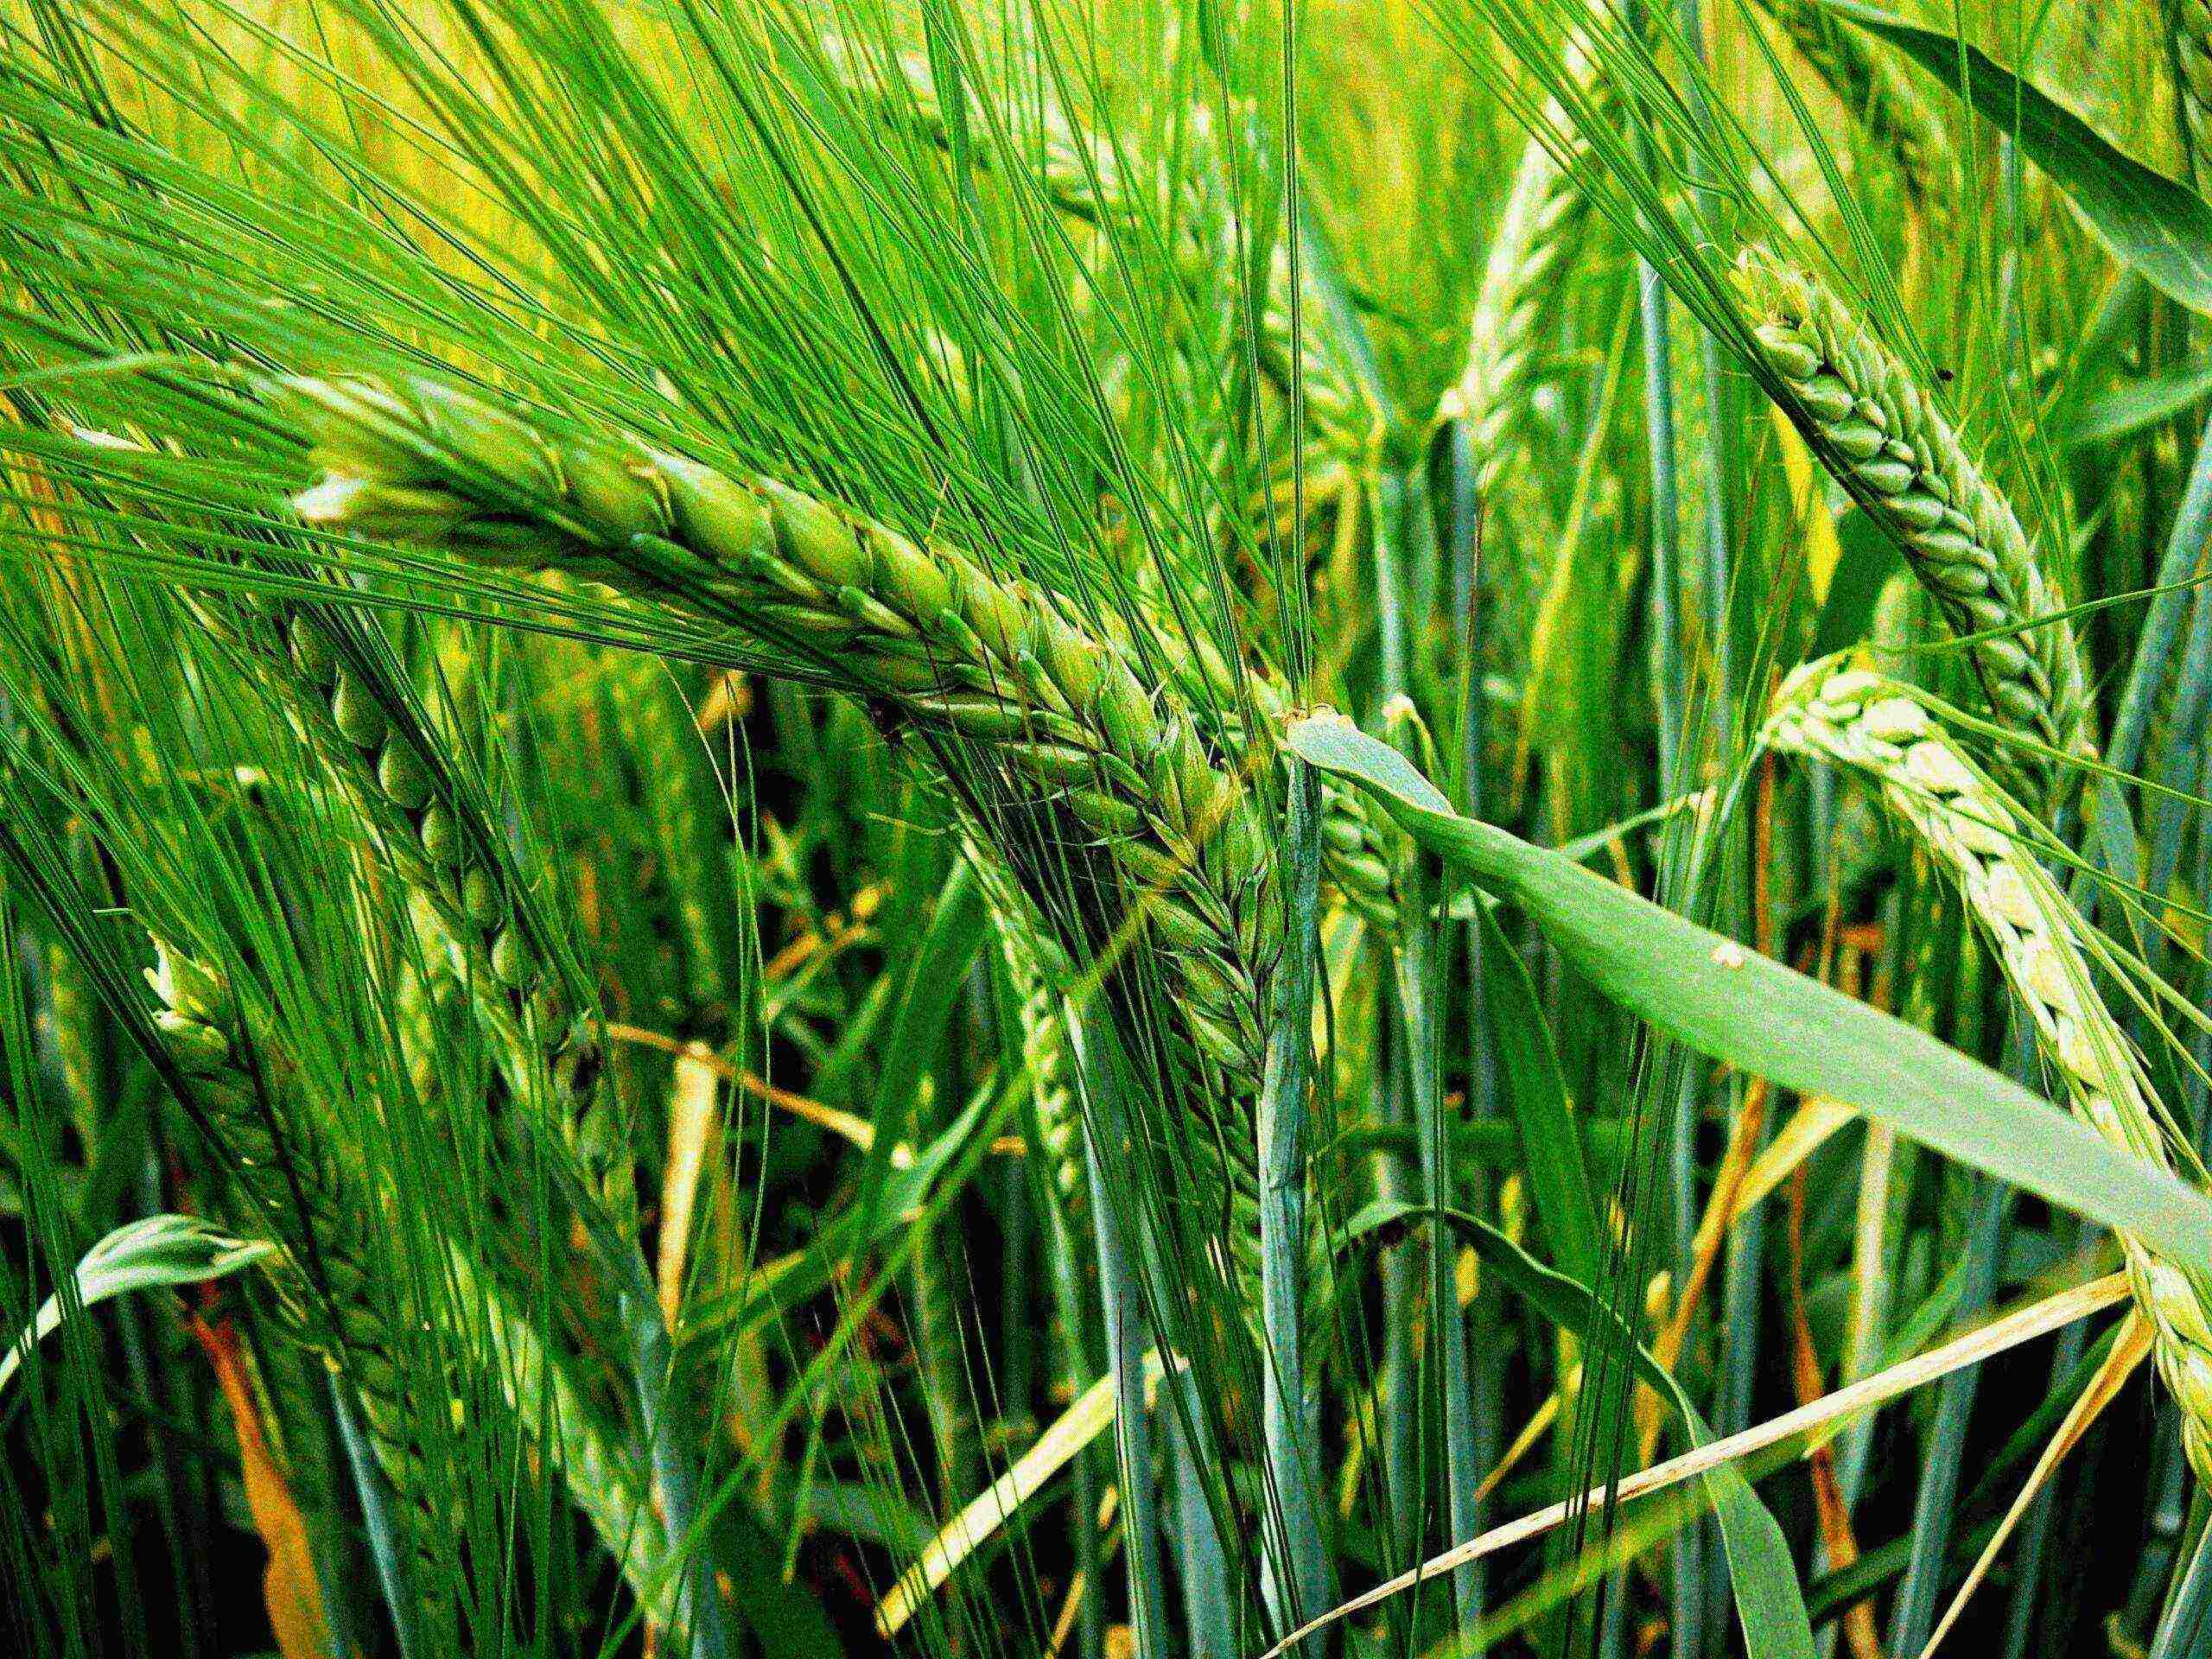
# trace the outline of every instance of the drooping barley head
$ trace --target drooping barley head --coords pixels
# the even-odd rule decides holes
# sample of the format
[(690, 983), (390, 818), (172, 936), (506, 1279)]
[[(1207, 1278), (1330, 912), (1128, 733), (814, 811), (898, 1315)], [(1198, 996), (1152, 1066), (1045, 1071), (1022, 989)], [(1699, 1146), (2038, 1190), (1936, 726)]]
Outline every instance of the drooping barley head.
[(1809, 274), (1761, 253), (1746, 253), (1737, 273), (1758, 351), (1778, 383), (1783, 407), (1834, 476), (1900, 549), (1956, 632), (1978, 638), (1967, 650), (1996, 719), (2027, 741), (2008, 762), (2043, 805), (2055, 802), (2070, 781), (2066, 760), (2094, 753), (2093, 710), (2082, 652), (2063, 607), (2010, 505), (1979, 467), (1910, 370), (1855, 320), (1837, 298)]
[[(1872, 673), (1818, 662), (1798, 671), (1784, 686), (1764, 735), (1771, 747), (1855, 770), (1878, 784), (1883, 801), (1936, 865), (1955, 883), (2005, 980), (2032, 1020), (2039, 1047), (2062, 1082), (2075, 1114), (2110, 1143), (2165, 1171), (2175, 1167), (2166, 1121), (2140, 1056), (2101, 999), (2092, 972), (2095, 954), (2090, 926), (2031, 851), (2028, 817), (1951, 741), (1925, 704)], [(2200, 1479), (2212, 1481), (2212, 1305), (2199, 1276), (2123, 1236), (2133, 1293), (2157, 1331), (2156, 1363), (2182, 1410), (2183, 1446)]]

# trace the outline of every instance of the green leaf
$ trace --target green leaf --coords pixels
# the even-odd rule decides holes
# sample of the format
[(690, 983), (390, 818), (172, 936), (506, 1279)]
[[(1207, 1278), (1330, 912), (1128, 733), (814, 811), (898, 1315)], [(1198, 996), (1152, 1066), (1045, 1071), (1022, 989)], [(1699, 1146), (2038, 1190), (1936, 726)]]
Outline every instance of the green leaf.
[(1331, 714), (1293, 724), (1287, 741), (1307, 762), (1364, 788), (1427, 849), (1519, 905), (1566, 959), (1614, 1001), (1691, 1049), (1800, 1092), (1837, 1099), (1924, 1146), (2194, 1264), (2212, 1264), (2212, 1202), (2177, 1179), (2119, 1152), (2046, 1101), (1925, 1033), (1674, 914), (1612, 882), (1495, 827), (1456, 816), (1437, 790), (1395, 752)]
[[(1703, 1478), (1729, 1558), (1732, 1588), (1748, 1652), (1783, 1659), (1809, 1659), (1814, 1650), (1809, 1619), (1786, 1539), (1776, 1521), (1738, 1468), (1725, 1463)], [(1465, 1238), (1492, 1276), (1522, 1296), (1553, 1323), (1626, 1359), (1639, 1376), (1673, 1406), (1693, 1446), (1708, 1444), (1713, 1437), (1681, 1385), (1609, 1306), (1584, 1284), (1537, 1263), (1497, 1228), (1470, 1214), (1446, 1209), (1440, 1217)], [(1401, 1200), (1376, 1200), (1351, 1217), (1338, 1241), (1341, 1249), (1382, 1233), (1406, 1228), (1439, 1213), (1428, 1205)]]
[[(88, 1249), (75, 1268), (75, 1306), (83, 1308), (130, 1292), (191, 1283), (223, 1277), (277, 1252), (271, 1243), (239, 1241), (194, 1217), (165, 1213), (132, 1222), (112, 1230)], [(59, 1327), (70, 1308), (59, 1291), (46, 1300), (29, 1325), (0, 1359), (0, 1390), (4, 1390), (30, 1349)]]
[(2199, 312), (2212, 314), (2212, 208), (2194, 191), (2123, 153), (2075, 114), (1955, 35), (1912, 25), (1859, 0), (1821, 0), (1828, 10), (1894, 45), (1955, 92), (1962, 92), (1976, 111), (1996, 127), (2014, 136), (2023, 150), (2063, 189), (2110, 251), (2169, 296)]
[(2082, 402), (2063, 424), (2063, 441), (2071, 447), (2124, 439), (2179, 415), (2212, 391), (2212, 367), (2196, 367), (2168, 371)]
[(1535, 1216), (1563, 1272), (1586, 1285), (1597, 1282), (1605, 1248), (1599, 1212), (1554, 1041), (1526, 965), (1507, 941), (1487, 906), (1479, 906), (1484, 937), (1481, 956), (1484, 997), (1506, 1077), (1512, 1114)]

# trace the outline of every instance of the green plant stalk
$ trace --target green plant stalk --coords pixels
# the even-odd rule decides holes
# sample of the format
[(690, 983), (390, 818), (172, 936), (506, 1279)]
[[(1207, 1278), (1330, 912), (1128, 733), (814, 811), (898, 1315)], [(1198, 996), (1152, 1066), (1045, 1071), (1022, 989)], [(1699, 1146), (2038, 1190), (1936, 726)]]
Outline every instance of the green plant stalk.
[(1290, 766), (1287, 849), (1287, 961), (1274, 978), (1265, 1079), (1259, 1103), (1258, 1137), (1261, 1182), (1259, 1219), (1264, 1351), (1262, 1357), (1262, 1421), (1267, 1463), (1264, 1510), (1281, 1548), (1264, 1550), (1272, 1611), (1281, 1633), (1295, 1629), (1333, 1603), (1333, 1582), (1322, 1531), (1315, 1403), (1305, 1375), (1305, 1291), (1311, 1256), (1306, 1196), (1309, 1158), (1307, 1104), (1312, 1085), (1311, 1040), (1319, 879), (1319, 789), (1312, 770), (1294, 761)]
[(666, 875), (664, 882), (675, 917), (686, 993), (705, 1010), (721, 1009), (729, 998), (728, 974), (744, 955), (734, 918), (734, 882), (725, 852), (727, 828), (707, 804), (721, 798), (721, 785), (699, 731), (661, 661), (642, 653), (622, 652), (607, 664), (601, 678), (616, 739), (639, 758), (637, 785)]
[(419, 1619), (407, 1550), (398, 1541), (393, 1514), (395, 1495), (390, 1480), (349, 1400), (346, 1384), (335, 1374), (328, 1379), (332, 1410), (360, 1504), (372, 1559), (383, 1598), (392, 1621), (395, 1643), (402, 1659), (410, 1659), (425, 1650), (419, 1634)]
[[(2032, 855), (2021, 815), (1942, 732), (1926, 707), (1872, 674), (1816, 663), (1799, 671), (1784, 687), (1765, 734), (1773, 747), (1853, 768), (1878, 781), (1883, 799), (1958, 885), (2005, 979), (2031, 1019), (2037, 1045), (2064, 1083), (2074, 1113), (2107, 1141), (2164, 1171), (2177, 1166), (2163, 1115), (2139, 1055), (2099, 996), (2091, 971), (2098, 950), (2087, 923)], [(2138, 1304), (2154, 1326), (2157, 1367), (2180, 1408), (2183, 1446), (2200, 1480), (2212, 1479), (2212, 1324), (2202, 1285), (2193, 1271), (2125, 1234), (2120, 1240)]]
[(2202, 591), (2184, 587), (2202, 563), (2208, 542), (2212, 540), (2212, 418), (2209, 418), (2200, 435), (2183, 499), (2177, 508), (2155, 582), (2160, 590), (2149, 601), (2134, 655), (2131, 660), (2104, 760), (2122, 773), (2133, 772), (2142, 758), (2159, 684), (2168, 666), (2185, 610), (2205, 604)]
[(1234, 1605), (1226, 1554), (1190, 1431), (1198, 1408), (1194, 1381), (1186, 1370), (1163, 1379), (1161, 1387), (1175, 1390), (1182, 1403), (1163, 1413), (1177, 1514), (1173, 1540), (1184, 1608), (1183, 1650), (1192, 1659), (1231, 1659), (1238, 1652), (1234, 1636)]
[(1145, 1396), (1144, 1359), (1148, 1340), (1142, 1287), (1124, 1235), (1124, 1222), (1107, 1186), (1100, 1140), (1108, 1137), (1120, 1156), (1126, 1104), (1105, 1034), (1090, 1035), (1070, 1009), (1068, 1029), (1077, 1057), (1077, 1077), (1085, 1093), (1086, 1164), (1097, 1251), (1109, 1371), (1115, 1386), (1115, 1421), (1124, 1557), (1128, 1580), (1132, 1625), (1138, 1659), (1166, 1659), (1171, 1650), (1154, 1464), (1152, 1423)]
[[(1487, 809), (1485, 754), (1488, 725), (1484, 686), (1486, 619), (1480, 563), (1483, 504), (1473, 442), (1465, 422), (1446, 429), (1448, 472), (1446, 540), (1452, 610), (1447, 626), (1458, 657), (1453, 699), (1459, 712), (1460, 794), (1467, 816), (1480, 818)], [(1498, 1298), (1478, 1294), (1469, 1321), (1474, 1417), (1471, 1436), (1475, 1465), (1485, 1471), (1497, 1466), (1502, 1451), (1510, 1343), (1500, 1318)], [(1465, 1015), (1469, 1034), (1466, 1116), (1476, 1124), (1496, 1126), (1500, 1111), (1499, 1054), (1486, 978), (1484, 918), (1472, 914), (1465, 927)], [(1494, 1214), (1497, 1200), (1493, 1174), (1485, 1166), (1470, 1166), (1466, 1198), (1471, 1212), (1485, 1218)], [(1487, 1563), (1478, 1563), (1475, 1592), (1486, 1602), (1489, 1592)], [(1474, 1518), (1478, 1528), (1487, 1523), (1488, 1504), (1482, 1503)]]
[(1904, 365), (1877, 340), (1810, 275), (1759, 252), (1748, 252), (1737, 266), (1738, 283), (1759, 353), (1781, 389), (1781, 404), (1830, 473), (1894, 543), (1956, 633), (1972, 638), (1967, 653), (1998, 721), (2025, 741), (2006, 763), (2038, 805), (2055, 810), (2069, 785), (2068, 760), (2096, 753), (2088, 674), (2070, 621), (2010, 505), (1967, 454), (1958, 436)]
[[(1481, 1529), (1480, 1484), (1486, 1472), (1478, 1460), (1469, 1320), (1459, 1296), (1455, 1241), (1443, 1217), (1459, 1206), (1442, 1084), (1435, 1013), (1441, 986), (1439, 927), (1427, 918), (1433, 884), (1427, 854), (1406, 838), (1398, 882), (1412, 901), (1397, 937), (1394, 973), (1414, 1122), (1418, 1134), (1426, 1200), (1432, 1211), (1428, 1243), (1428, 1329), (1441, 1380), (1447, 1521), (1455, 1541), (1476, 1536)], [(1393, 744), (1425, 771), (1431, 770), (1434, 753), (1427, 731), (1410, 703), (1400, 698), (1383, 711), (1387, 734)], [(1459, 1627), (1471, 1626), (1481, 1618), (1481, 1580), (1470, 1563), (1453, 1572), (1452, 1591)]]
[[(1655, 721), (1660, 791), (1663, 798), (1683, 789), (1687, 716), (1681, 610), (1683, 576), (1681, 543), (1680, 462), (1669, 304), (1664, 279), (1641, 252), (1637, 262), (1639, 327), (1643, 350), (1644, 430), (1650, 498), (1647, 668)], [(1668, 1134), (1669, 1218), (1672, 1234), (1671, 1259), (1677, 1282), (1686, 1283), (1696, 1223), (1696, 1069), (1683, 1067), (1670, 1109), (1660, 1115)], [(1693, 1525), (1674, 1541), (1671, 1621), (1684, 1652), (1700, 1654), (1704, 1645), (1706, 1531)], [(1614, 1402), (1593, 1389), (1582, 1409), (1595, 1428), (1621, 1421)], [(1664, 842), (1662, 887), (1674, 887), (1681, 876), (1681, 836), (1670, 831)], [(1618, 1586), (1605, 1601), (1611, 1616), (1618, 1620), (1624, 1597)], [(1649, 147), (1639, 133), (1637, 149)]]

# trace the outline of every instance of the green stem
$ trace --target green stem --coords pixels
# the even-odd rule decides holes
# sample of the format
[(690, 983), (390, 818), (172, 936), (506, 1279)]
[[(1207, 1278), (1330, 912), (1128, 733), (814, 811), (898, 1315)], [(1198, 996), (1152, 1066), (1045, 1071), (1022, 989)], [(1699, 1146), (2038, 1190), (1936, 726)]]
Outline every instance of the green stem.
[(392, 1622), (395, 1640), (402, 1659), (410, 1659), (424, 1650), (420, 1641), (419, 1605), (409, 1573), (407, 1554), (398, 1539), (391, 1510), (391, 1491), (347, 1395), (347, 1385), (335, 1375), (329, 1379), (332, 1410), (353, 1481), (379, 1586)]
[(1142, 1285), (1124, 1232), (1124, 1218), (1106, 1179), (1100, 1142), (1105, 1138), (1119, 1158), (1126, 1149), (1124, 1104), (1109, 1044), (1103, 1033), (1071, 1008), (1067, 1015), (1070, 1039), (1077, 1057), (1077, 1078), (1085, 1096), (1086, 1164), (1094, 1220), (1110, 1373), (1114, 1378), (1116, 1440), (1119, 1467), (1125, 1562), (1129, 1581), (1130, 1614), (1138, 1659), (1166, 1659), (1170, 1651), (1150, 1419), (1145, 1397), (1143, 1358), (1148, 1338)]
[(1285, 963), (1278, 973), (1258, 1115), (1262, 1316), (1266, 1346), (1262, 1388), (1271, 1535), (1280, 1530), (1284, 1574), (1276, 1573), (1277, 1550), (1266, 1550), (1269, 1597), (1279, 1630), (1292, 1630), (1332, 1604), (1332, 1582), (1320, 1528), (1312, 1400), (1304, 1375), (1302, 1291), (1308, 1258), (1305, 1187), (1315, 926), (1319, 901), (1319, 793), (1318, 776), (1301, 762), (1290, 763), (1286, 885), (1290, 912)]

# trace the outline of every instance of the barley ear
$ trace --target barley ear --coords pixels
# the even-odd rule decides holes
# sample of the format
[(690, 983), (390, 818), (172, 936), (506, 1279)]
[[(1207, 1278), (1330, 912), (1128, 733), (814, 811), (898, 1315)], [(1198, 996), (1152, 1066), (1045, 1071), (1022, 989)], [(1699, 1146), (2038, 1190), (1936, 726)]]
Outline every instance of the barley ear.
[[(2090, 926), (2029, 849), (2029, 817), (1949, 740), (1925, 703), (1876, 675), (1823, 662), (1800, 670), (1784, 686), (1764, 736), (1771, 747), (1854, 770), (1875, 782), (1885, 804), (1959, 890), (1996, 963), (2032, 1022), (2040, 1050), (2063, 1084), (2075, 1115), (2113, 1145), (2169, 1173), (2176, 1166), (2164, 1113), (2140, 1056), (2096, 990)], [(2155, 1326), (2157, 1366), (2182, 1410), (2183, 1446), (2199, 1479), (2212, 1482), (2212, 1302), (2202, 1276), (2123, 1236), (2121, 1241), (2135, 1297)]]
[(1975, 638), (1967, 652), (1998, 721), (2025, 741), (2008, 762), (2041, 806), (2054, 804), (2072, 785), (2067, 760), (2096, 753), (2088, 678), (2074, 629), (2010, 505), (1983, 473), (1907, 367), (1854, 320), (1834, 295), (1808, 273), (1753, 251), (1740, 260), (1736, 276), (1758, 355), (1772, 377), (1774, 394), (1834, 477), (1901, 549), (1909, 569), (1932, 594), (1955, 632)]
[(2165, 0), (2165, 13), (2177, 78), (2177, 97), (2183, 124), (2188, 136), (2193, 168), (2201, 178), (2212, 162), (2212, 0)]

